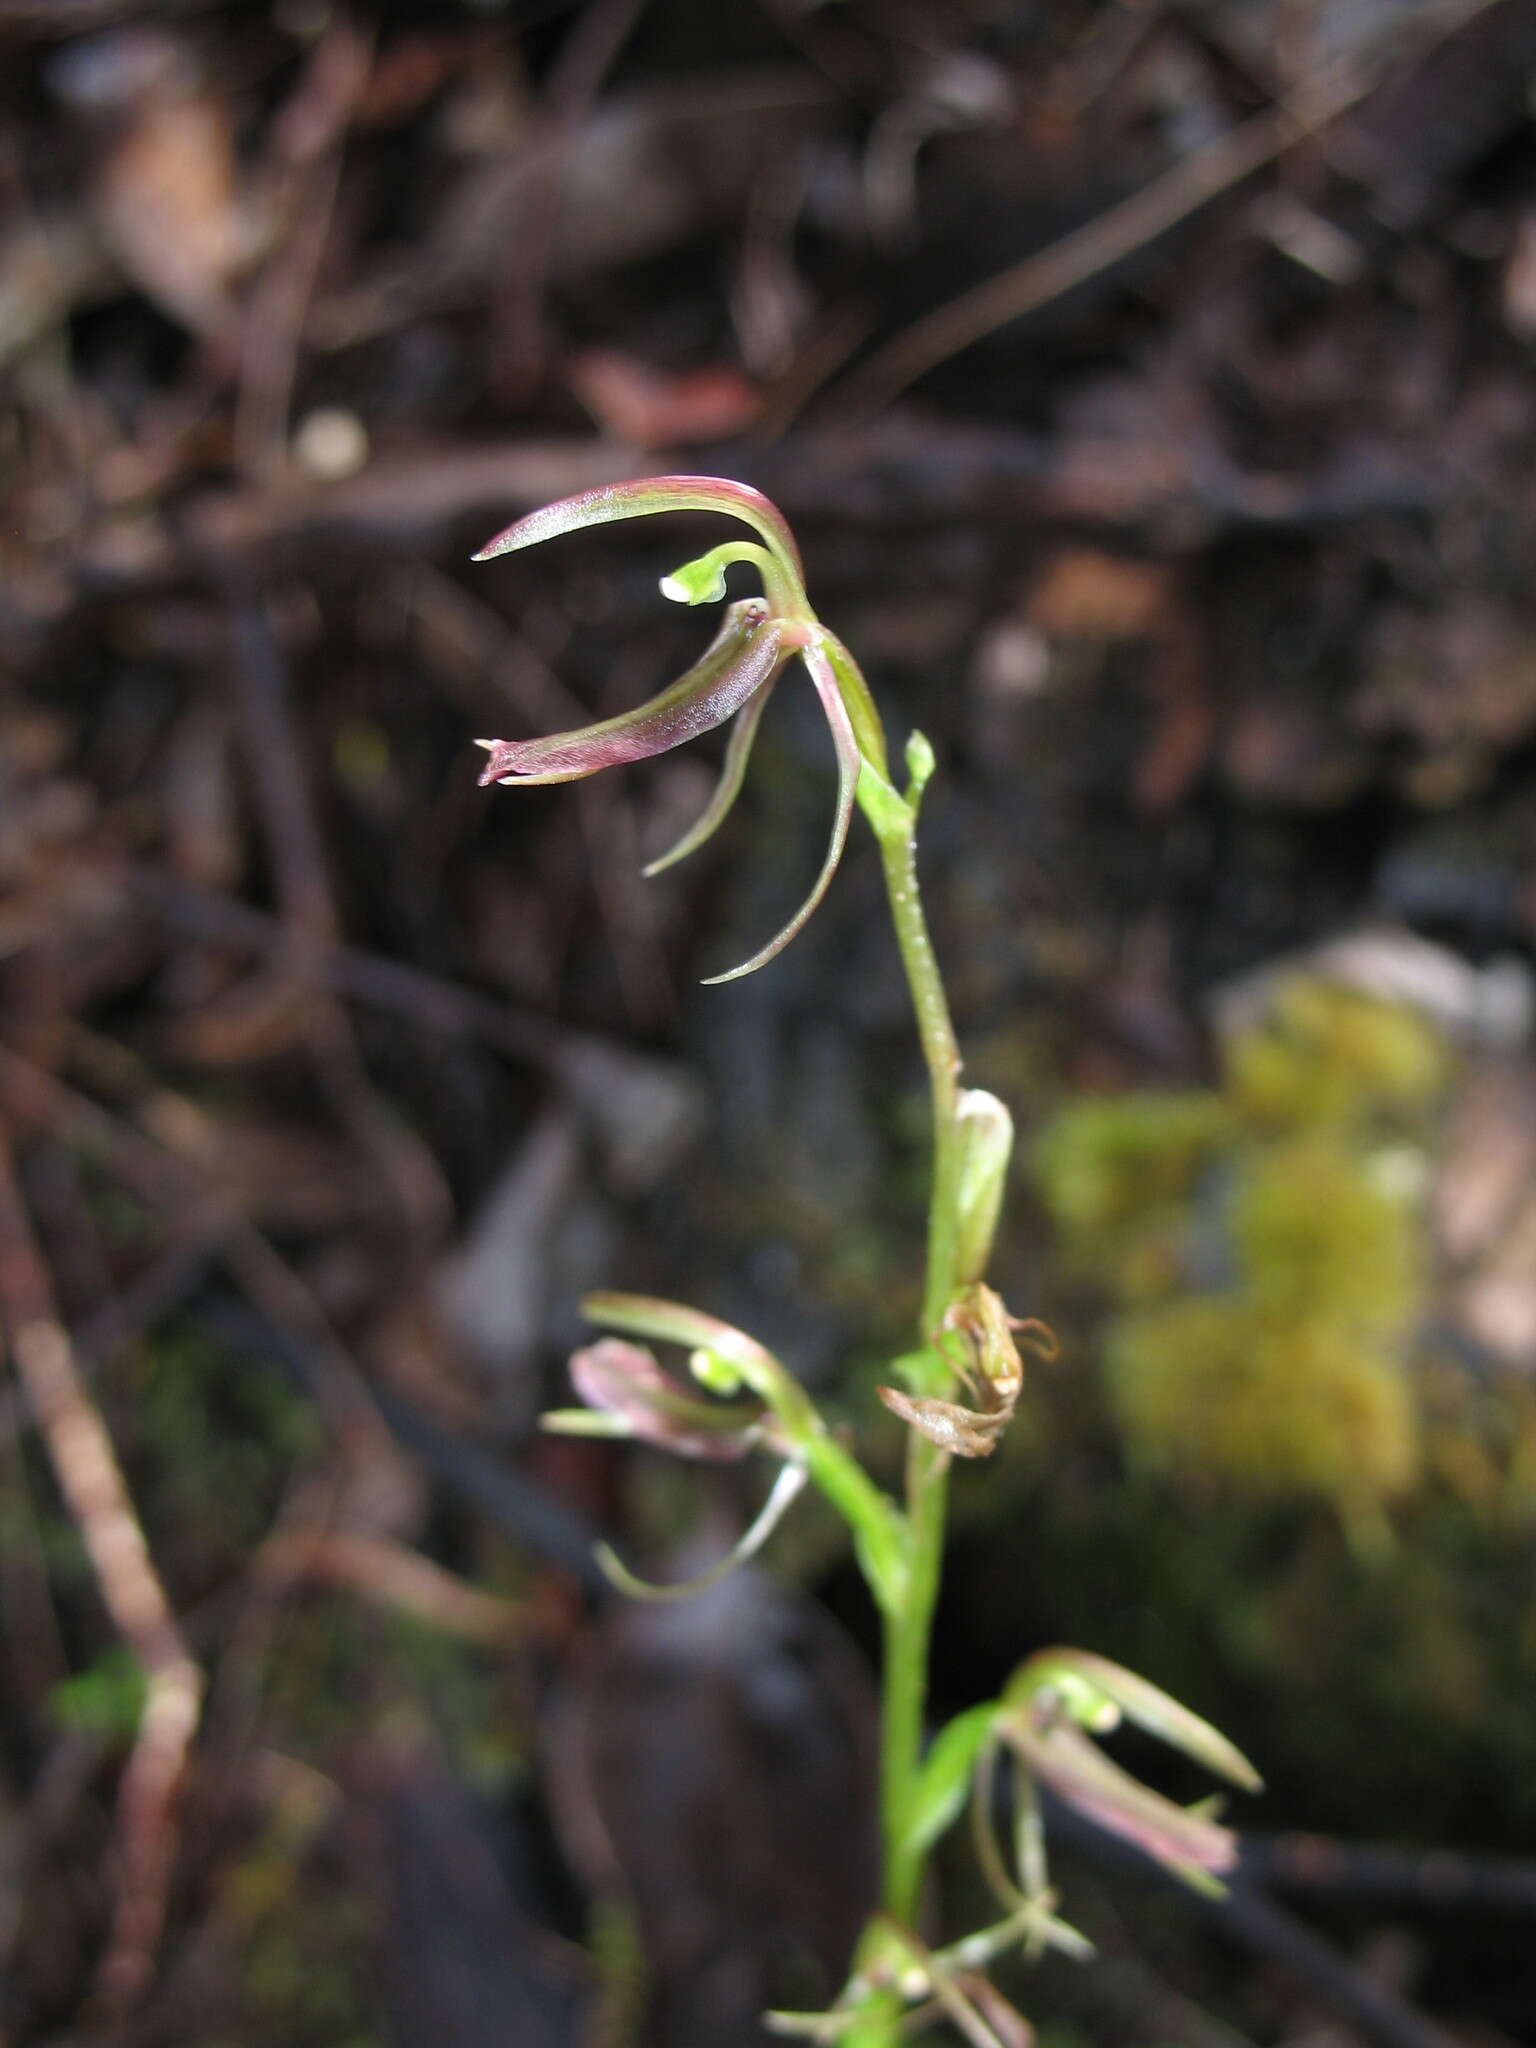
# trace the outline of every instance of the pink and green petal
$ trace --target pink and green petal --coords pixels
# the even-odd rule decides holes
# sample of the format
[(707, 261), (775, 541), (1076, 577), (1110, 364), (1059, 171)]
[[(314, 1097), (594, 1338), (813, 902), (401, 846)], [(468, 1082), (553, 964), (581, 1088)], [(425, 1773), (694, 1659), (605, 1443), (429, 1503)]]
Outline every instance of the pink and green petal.
[(589, 1321), (636, 1336), (677, 1344), (693, 1351), (707, 1352), (750, 1369), (774, 1362), (765, 1347), (747, 1333), (706, 1312), (662, 1298), (601, 1289), (584, 1296), (580, 1310)]
[(699, 662), (644, 706), (575, 731), (523, 741), (495, 740), (480, 780), (482, 785), (494, 782), (545, 783), (578, 779), (609, 767), (641, 760), (671, 749), (726, 722), (776, 677), (788, 658), (762, 599), (748, 599), (729, 606), (718, 634)]
[(731, 729), (720, 777), (708, 805), (688, 831), (665, 853), (649, 863), (643, 870), (645, 877), (653, 877), (686, 857), (706, 842), (726, 819), (738, 796), (761, 718), (777, 679), (775, 675), (745, 704)]
[(1030, 1772), (1071, 1807), (1106, 1830), (1136, 1845), (1147, 1855), (1196, 1883), (1232, 1869), (1237, 1859), (1237, 1842), (1231, 1831), (1203, 1813), (1178, 1806), (1130, 1776), (1100, 1750), (1083, 1730), (1067, 1720), (1040, 1725), (1032, 1712), (999, 1720), (998, 1732)]
[[(658, 1445), (679, 1455), (730, 1463), (743, 1458), (759, 1441), (763, 1410), (759, 1401), (712, 1401), (681, 1389), (645, 1347), (616, 1338), (605, 1338), (576, 1352), (569, 1361), (572, 1383), (588, 1409), (580, 1411), (557, 1411), (540, 1419), (545, 1428), (559, 1434), (620, 1434)], [(591, 1411), (609, 1419), (606, 1428), (593, 1429)]]

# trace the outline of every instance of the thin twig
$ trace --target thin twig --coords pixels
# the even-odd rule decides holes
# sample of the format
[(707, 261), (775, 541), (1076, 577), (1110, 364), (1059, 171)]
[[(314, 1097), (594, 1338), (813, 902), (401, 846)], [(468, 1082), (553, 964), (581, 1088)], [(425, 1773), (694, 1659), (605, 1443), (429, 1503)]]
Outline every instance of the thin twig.
[(264, 1541), (254, 1561), (257, 1575), (284, 1589), (302, 1583), (351, 1589), (382, 1605), (416, 1616), (436, 1628), (475, 1641), (504, 1644), (526, 1632), (526, 1612), (514, 1602), (473, 1587), (426, 1556), (396, 1541), (351, 1530), (311, 1526), (281, 1528)]
[[(198, 1159), (172, 1150), (32, 1062), (0, 1044), (0, 1075), (16, 1117), (83, 1135), (100, 1148), (110, 1169), (146, 1202), (184, 1212), (189, 1203), (200, 1203), (217, 1233), (219, 1253), (234, 1278), (270, 1320), (300, 1332), (306, 1384), (338, 1440), (346, 1442), (381, 1429), (367, 1385), (306, 1283), (282, 1258)], [(89, 1048), (100, 1052), (103, 1043), (95, 1039)]]
[(1436, 1916), (1451, 1912), (1536, 1916), (1536, 1860), (1478, 1854), (1451, 1848), (1409, 1848), (1393, 1845), (1354, 1842), (1316, 1835), (1259, 1836), (1245, 1831), (1241, 1843), (1243, 1877), (1312, 1897), (1398, 1911), (1417, 1909)]
[(327, 248), (339, 185), (344, 144), (353, 107), (366, 82), (372, 38), (341, 15), (317, 48), (307, 76), (277, 125), (289, 143), (290, 233), (272, 253), (249, 293), (242, 330), (240, 376), (232, 424), (236, 466), (257, 483), (281, 483), (286, 469), (289, 415), (308, 309)]
[(1376, 1982), (1309, 1927), (1254, 1888), (1236, 1886), (1223, 1903), (1218, 1924), (1233, 1939), (1252, 1952), (1284, 1967), (1298, 1979), (1318, 2002), (1355, 2029), (1374, 2048), (1455, 2048), (1455, 2037), (1415, 2009), (1386, 1984)]
[(237, 899), (189, 884), (163, 871), (142, 867), (128, 870), (124, 877), (135, 899), (174, 928), (203, 941), (255, 956), (284, 952), (286, 969), (296, 980), (331, 989), (435, 1033), (454, 1038), (477, 1038), (514, 1058), (542, 1067), (558, 1067), (562, 1045), (569, 1041), (553, 1021), (511, 1007), (447, 979), (383, 955), (347, 945), (292, 945), (290, 934), (274, 915)]
[[(1379, 84), (1378, 76), (1362, 77), (1353, 66), (1339, 67), (1309, 82), (1286, 103), (1255, 115), (1224, 136), (1178, 161), (1159, 177), (1077, 229), (918, 320), (881, 349), (837, 391), (839, 420), (864, 418), (883, 407), (921, 377), (1001, 327), (1038, 310), (1151, 243), (1361, 102)], [(1441, 27), (1436, 40), (1443, 42), (1493, 2), (1472, 0)]]
[[(87, 1382), (177, 1306), (202, 1278), (234, 1224), (227, 1217), (205, 1216), (188, 1224), (137, 1276), (75, 1327), (71, 1336), (77, 1363)], [(23, 1397), (11, 1390), (0, 1391), (0, 1448), (8, 1447), (30, 1420)]]
[(1386, 1985), (1376, 1982), (1322, 1937), (1248, 1881), (1237, 1881), (1218, 1899), (1189, 1890), (1178, 1879), (1058, 1801), (1047, 1800), (1047, 1828), (1098, 1862), (1179, 1896), (1188, 1911), (1206, 1919), (1228, 1939), (1286, 1970), (1316, 2003), (1339, 2017), (1373, 2048), (1452, 2048), (1452, 2036)]
[(148, 1982), (164, 1924), (178, 1841), (178, 1808), (203, 1696), (203, 1675), (186, 1644), (154, 1563), (104, 1422), (85, 1387), (72, 1346), (58, 1314), (49, 1277), (14, 1176), (8, 1140), (0, 1130), (0, 1309), (10, 1353), (45, 1442), (62, 1496), (82, 1537), (106, 1610), (145, 1674), (146, 1692), (137, 1734), (121, 1778), (118, 1796), (119, 1893), (95, 1991), (101, 2006), (114, 2019), (131, 2007)]
[(528, 170), (518, 196), (517, 216), (509, 224), (508, 247), (518, 251), (516, 263), (510, 266), (496, 314), (498, 381), (506, 392), (530, 385), (542, 365), (541, 331), (544, 294), (559, 226), (561, 183), (565, 166), (583, 119), (604, 78), (639, 17), (646, 0), (596, 0), (581, 11), (560, 52), (548, 82), (545, 105), (530, 143), (526, 143)]
[[(256, 595), (232, 595), (231, 633), (246, 749), (285, 926), (297, 952), (311, 946), (335, 947), (341, 922), (330, 883), (324, 840), (310, 795), (307, 766), (289, 707), (289, 679), (284, 654), (264, 603)], [(426, 1147), (381, 1102), (369, 1078), (345, 1006), (324, 990), (304, 1019), (304, 1035), (321, 1082), (330, 1094), (341, 1121), (373, 1163), (406, 1228), (408, 1253), (437, 1240), (446, 1228), (451, 1206), (442, 1178)], [(287, 951), (272, 964), (281, 977)]]
[(293, 978), (329, 988), (430, 1031), (454, 1038), (476, 1038), (499, 1051), (545, 1071), (564, 1084), (579, 1103), (590, 1103), (596, 1088), (610, 1085), (615, 1066), (636, 1057), (617, 1041), (595, 1033), (575, 1031), (425, 971), (366, 950), (345, 945), (293, 947), (283, 924), (270, 913), (147, 867), (127, 870), (126, 879), (136, 897), (171, 924), (211, 942), (254, 954), (283, 952), (285, 969)]

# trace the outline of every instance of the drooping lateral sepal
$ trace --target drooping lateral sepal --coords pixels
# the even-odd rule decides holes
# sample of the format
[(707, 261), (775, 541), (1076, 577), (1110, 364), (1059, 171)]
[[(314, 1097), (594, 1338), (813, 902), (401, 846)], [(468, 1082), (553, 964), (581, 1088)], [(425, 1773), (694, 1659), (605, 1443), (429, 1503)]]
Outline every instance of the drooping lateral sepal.
[(713, 642), (695, 665), (645, 705), (582, 729), (528, 740), (487, 742), (491, 755), (480, 778), (482, 783), (552, 783), (579, 779), (615, 765), (637, 761), (667, 751), (726, 722), (774, 679), (788, 658), (762, 599), (745, 599), (729, 607)]
[(766, 1500), (749, 1527), (715, 1566), (686, 1580), (666, 1583), (645, 1580), (632, 1572), (608, 1543), (598, 1543), (595, 1554), (599, 1565), (616, 1589), (639, 1600), (662, 1601), (688, 1598), (711, 1589), (741, 1565), (755, 1557), (769, 1539), (807, 1483), (806, 1467), (791, 1459), (782, 1466)]
[(838, 784), (833, 826), (826, 855), (816, 880), (800, 908), (764, 947), (734, 969), (705, 978), (706, 985), (719, 985), (755, 971), (779, 954), (802, 929), (824, 897), (839, 864), (846, 844), (861, 766), (860, 749), (837, 681), (821, 648), (814, 641), (800, 650), (818, 693), (831, 732), (837, 762)]
[(691, 854), (710, 839), (732, 809), (741, 788), (749, 758), (761, 718), (778, 678), (774, 674), (744, 706), (731, 729), (719, 779), (712, 797), (696, 821), (669, 850), (646, 865), (642, 873), (652, 878)]

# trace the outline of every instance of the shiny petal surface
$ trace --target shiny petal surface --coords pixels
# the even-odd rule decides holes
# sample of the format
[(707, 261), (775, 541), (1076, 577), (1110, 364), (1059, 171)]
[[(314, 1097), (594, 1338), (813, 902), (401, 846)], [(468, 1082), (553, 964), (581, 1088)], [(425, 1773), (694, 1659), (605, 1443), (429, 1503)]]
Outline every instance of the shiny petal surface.
[(675, 747), (726, 722), (774, 678), (787, 660), (763, 601), (751, 598), (729, 606), (718, 634), (699, 662), (644, 706), (579, 730), (525, 741), (494, 740), (480, 782), (542, 783), (575, 780), (612, 766), (647, 758)]
[(751, 526), (800, 579), (802, 570), (798, 547), (782, 513), (756, 489), (731, 479), (691, 476), (670, 476), (602, 486), (573, 496), (519, 518), (496, 536), (472, 558), (484, 562), (566, 533), (606, 523), (672, 511), (710, 511), (736, 517)]
[(701, 816), (668, 851), (649, 863), (642, 872), (651, 878), (688, 856), (711, 837), (727, 817), (739, 793), (758, 726), (777, 678), (773, 675), (743, 707), (732, 728), (717, 787)]
[(592, 1408), (621, 1419), (627, 1434), (684, 1456), (725, 1462), (739, 1460), (756, 1445), (762, 1409), (758, 1402), (712, 1402), (679, 1387), (644, 1347), (610, 1337), (578, 1351), (570, 1359), (570, 1374), (577, 1393)]
[(1180, 1807), (1134, 1779), (1100, 1751), (1085, 1733), (1067, 1721), (1040, 1728), (1028, 1714), (999, 1724), (999, 1732), (1034, 1775), (1073, 1808), (1112, 1833), (1133, 1843), (1149, 1856), (1184, 1874), (1226, 1872), (1236, 1863), (1237, 1845), (1231, 1831), (1206, 1816)]

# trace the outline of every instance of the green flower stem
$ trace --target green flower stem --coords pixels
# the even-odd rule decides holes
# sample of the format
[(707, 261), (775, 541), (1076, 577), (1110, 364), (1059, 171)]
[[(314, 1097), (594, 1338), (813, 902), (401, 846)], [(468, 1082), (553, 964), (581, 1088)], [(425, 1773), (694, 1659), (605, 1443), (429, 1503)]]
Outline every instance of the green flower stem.
[[(921, 1757), (932, 1622), (940, 1583), (947, 1505), (949, 1455), (916, 1431), (909, 1434), (906, 1490), (909, 1583), (905, 1603), (885, 1619), (882, 1738), (882, 1821), (885, 1846), (883, 1904), (899, 1925), (915, 1924), (923, 1855), (912, 1843), (908, 1823)], [(931, 1345), (955, 1293), (958, 1222), (958, 1054), (946, 998), (923, 911), (916, 875), (914, 806), (900, 800), (900, 809), (877, 799), (864, 807), (879, 840), (890, 908), (929, 1070), (934, 1130), (934, 1158), (920, 1334), (921, 1349), (933, 1358), (934, 1383), (918, 1391), (942, 1394), (945, 1369)]]
[[(929, 1074), (934, 1148), (919, 1353), (931, 1359), (922, 1393), (943, 1394), (948, 1371), (934, 1344), (958, 1287), (960, 1128), (958, 1119), (960, 1055), (919, 891), (915, 838), (919, 790), (916, 780), (905, 798), (887, 780), (883, 743), (875, 757), (867, 750), (858, 799), (879, 844), (890, 910)], [(906, 1486), (908, 1574), (904, 1601), (885, 1615), (882, 1732), (883, 1905), (899, 1926), (915, 1925), (925, 1852), (908, 1826), (921, 1764), (932, 1623), (941, 1577), (947, 1505), (948, 1455), (915, 1431), (909, 1437)], [(826, 634), (823, 643), (853, 716), (870, 702), (864, 679), (846, 648)], [(878, 1994), (855, 2038), (866, 2048), (891, 2039), (898, 2004)], [(854, 719), (863, 740), (863, 718)]]
[[(860, 784), (860, 798), (879, 842), (889, 904), (929, 1074), (933, 1121), (934, 1162), (928, 1221), (928, 1248), (920, 1335), (923, 1348), (931, 1347), (956, 1291), (957, 1269), (959, 1132), (958, 1119), (960, 1059), (945, 993), (922, 905), (916, 871), (915, 807), (902, 798), (893, 806), (877, 795), (872, 803), (865, 799), (866, 786), (874, 781), (867, 770)], [(933, 1384), (917, 1389), (924, 1393), (943, 1393), (949, 1374), (935, 1363)]]

